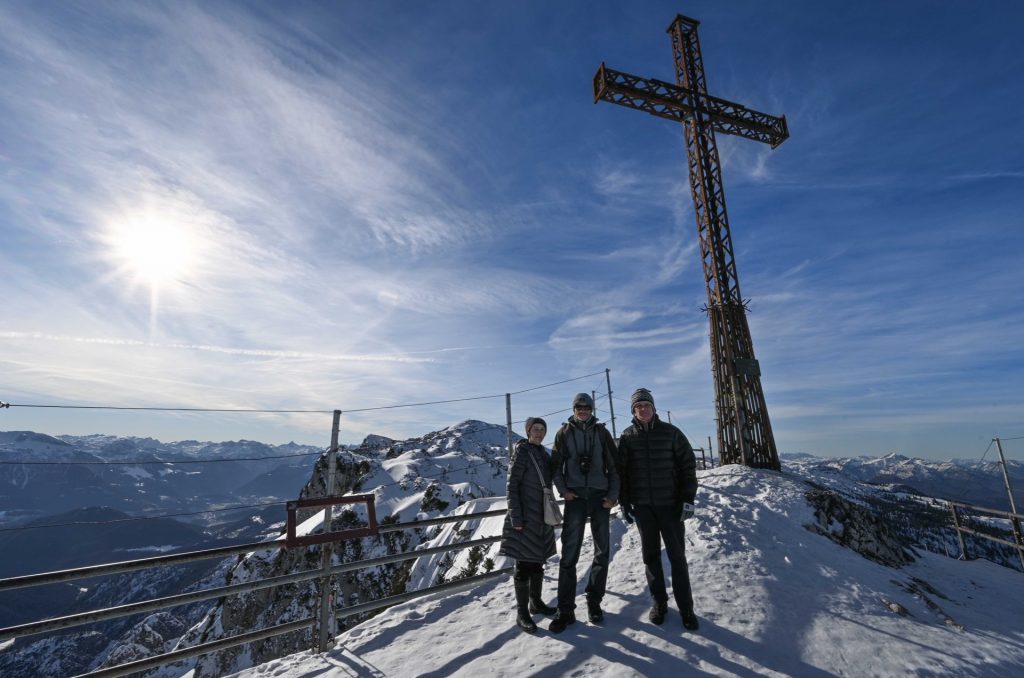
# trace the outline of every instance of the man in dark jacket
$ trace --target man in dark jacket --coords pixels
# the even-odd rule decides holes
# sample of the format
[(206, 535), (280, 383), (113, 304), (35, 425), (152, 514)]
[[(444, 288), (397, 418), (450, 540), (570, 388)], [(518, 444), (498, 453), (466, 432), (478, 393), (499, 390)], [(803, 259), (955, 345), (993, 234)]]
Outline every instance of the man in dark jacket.
[(561, 551), (558, 588), (558, 611), (548, 629), (557, 634), (576, 621), (574, 613), (577, 581), (576, 568), (583, 540), (584, 528), (589, 518), (594, 547), (594, 556), (586, 589), (589, 620), (593, 623), (601, 622), (604, 616), (600, 604), (605, 592), (610, 551), (609, 521), (610, 509), (617, 504), (619, 492), (616, 443), (603, 424), (598, 423), (593, 415), (594, 402), (590, 395), (580, 392), (573, 400), (573, 415), (556, 434), (552, 450), (553, 483), (565, 501), (561, 538)]
[(620, 436), (619, 449), (622, 466), (622, 512), (627, 521), (635, 520), (640, 533), (643, 560), (653, 604), (649, 616), (650, 622), (663, 624), (667, 611), (668, 596), (661, 558), (662, 540), (670, 563), (673, 592), (686, 630), (696, 630), (700, 626), (694, 611), (685, 552), (684, 520), (693, 515), (693, 504), (697, 489), (695, 456), (688, 440), (678, 428), (658, 419), (650, 390), (640, 388), (633, 393), (631, 399), (633, 422)]

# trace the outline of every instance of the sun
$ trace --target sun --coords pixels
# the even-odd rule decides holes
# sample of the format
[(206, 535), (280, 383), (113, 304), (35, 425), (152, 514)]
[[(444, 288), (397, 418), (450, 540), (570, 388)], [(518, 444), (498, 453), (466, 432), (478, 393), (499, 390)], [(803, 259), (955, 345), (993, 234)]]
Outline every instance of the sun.
[(97, 232), (102, 258), (109, 268), (102, 280), (118, 289), (127, 302), (138, 298), (140, 291), (148, 300), (150, 333), (156, 333), (161, 309), (182, 309), (198, 302), (197, 294), (204, 271), (208, 272), (211, 249), (210, 227), (199, 210), (167, 200), (155, 201), (134, 209), (122, 209), (108, 213)]
[(198, 243), (187, 224), (152, 213), (141, 213), (136, 215), (124, 217), (111, 223), (105, 239), (110, 249), (109, 253), (118, 270), (149, 286), (151, 290), (167, 287), (187, 280), (195, 265), (198, 252)]

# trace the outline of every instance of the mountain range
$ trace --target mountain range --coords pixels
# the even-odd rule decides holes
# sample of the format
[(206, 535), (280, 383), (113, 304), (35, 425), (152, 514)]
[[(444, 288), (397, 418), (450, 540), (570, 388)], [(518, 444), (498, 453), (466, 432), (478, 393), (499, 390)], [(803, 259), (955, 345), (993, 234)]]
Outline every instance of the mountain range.
[[(827, 459), (803, 455), (783, 458), (784, 473), (768, 475), (804, 486), (813, 520), (803, 527), (860, 555), (894, 568), (907, 565), (904, 557), (927, 551), (955, 557), (960, 551), (942, 496), (1006, 510), (1002, 474), (995, 463), (925, 461), (892, 455), (883, 458)], [(171, 511), (189, 507), (183, 496), (204, 507), (266, 499), (324, 496), (326, 456), (310, 446), (266, 446), (259, 443), (163, 443), (150, 439), (95, 436), (53, 438), (30, 432), (0, 433), (0, 461), (158, 461), (224, 458), (238, 461), (168, 466), (116, 464), (89, 465), (81, 495), (69, 471), (63, 477), (67, 492), (80, 498), (94, 497), (99, 489), (145, 510)], [(376, 434), (338, 453), (337, 492), (373, 493), (379, 521), (403, 522), (468, 510), (488, 502), (503, 502), (507, 457), (505, 427), (478, 421), (468, 421), (401, 442)], [(241, 596), (113, 622), (92, 630), (21, 639), (0, 650), (0, 671), (5, 675), (69, 675), (296, 618), (317, 597), (313, 583), (278, 590), (274, 596)], [(88, 555), (87, 564), (237, 541), (275, 540), (281, 532), (284, 509), (272, 501), (265, 505), (188, 524), (170, 519), (110, 523), (128, 517), (121, 509), (78, 506), (62, 514), (34, 516), (35, 523), (89, 522), (101, 525), (0, 532), (0, 553), (23, 553), (8, 574), (57, 569)], [(37, 618), (297, 571), (319, 566), (319, 546), (303, 550), (271, 549), (200, 566), (138, 572), (78, 586), (50, 587), (49, 598), (33, 599), (33, 588), (0, 595), (0, 627), (25, 621), (27, 609)], [(342, 582), (340, 600), (352, 603), (457, 578), (501, 564), (495, 546), (488, 551), (464, 552), (359, 571)], [(336, 563), (492, 534), (469, 520), (461, 526), (394, 533), (347, 542), (332, 551)], [(309, 647), (308, 635), (292, 634), (165, 669), (160, 675), (219, 676)], [(13, 499), (39, 479), (39, 465), (0, 464), (7, 504), (4, 524), (26, 527), (29, 513)], [(1019, 567), (1012, 551), (969, 538), (972, 556), (984, 556), (1009, 568)], [(717, 490), (706, 500), (719, 502), (727, 488), (728, 467), (700, 472), (715, 475)], [(1021, 465), (1010, 462), (1011, 480), (1020, 488), (1024, 482)], [(357, 518), (343, 512), (334, 518), (337, 528)], [(883, 539), (870, 518), (890, 527)], [(246, 468), (236, 476), (215, 469), (222, 467)], [(293, 458), (240, 461), (291, 454), (309, 455)], [(346, 621), (351, 627), (366, 619), (366, 615)], [(987, 526), (1007, 538), (1005, 528)]]

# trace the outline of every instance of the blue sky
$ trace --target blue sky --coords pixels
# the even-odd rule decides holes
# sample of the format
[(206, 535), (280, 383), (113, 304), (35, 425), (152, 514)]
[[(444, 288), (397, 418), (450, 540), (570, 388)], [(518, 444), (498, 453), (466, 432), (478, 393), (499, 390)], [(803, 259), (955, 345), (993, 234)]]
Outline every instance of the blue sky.
[[(738, 270), (779, 450), (834, 455), (901, 453), (934, 458), (978, 457), (993, 436), (1024, 435), (1024, 159), (1024, 128), (1014, 120), (1024, 101), (1024, 55), (1018, 47), (1024, 9), (1018, 2), (808, 2), (748, 2), (0, 3), (0, 268), (0, 401), (31, 404), (342, 410), (505, 393), (610, 369), (617, 397), (645, 385), (698, 445), (715, 431), (704, 293), (681, 128), (667, 121), (592, 100), (591, 79), (598, 64), (672, 81), (671, 48), (664, 30), (678, 11), (698, 19), (710, 91), (755, 109), (787, 116), (792, 137), (776, 150), (742, 139), (718, 138)], [(0, 429), (206, 439), (329, 442), (330, 415), (172, 414), (16, 408), (0, 411)], [(342, 438), (416, 435), (471, 417), (502, 423), (506, 404), (498, 399), (343, 415)], [(602, 376), (515, 396), (513, 419), (565, 409), (576, 390), (605, 390)]]

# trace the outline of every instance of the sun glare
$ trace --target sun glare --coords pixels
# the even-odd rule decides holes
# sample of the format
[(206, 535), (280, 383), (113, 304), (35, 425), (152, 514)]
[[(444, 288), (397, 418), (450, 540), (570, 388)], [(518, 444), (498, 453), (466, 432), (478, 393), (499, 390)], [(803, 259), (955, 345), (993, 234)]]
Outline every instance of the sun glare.
[(111, 226), (107, 236), (111, 256), (119, 269), (154, 289), (185, 281), (194, 265), (197, 254), (197, 242), (187, 225), (155, 215), (146, 214), (120, 219)]

